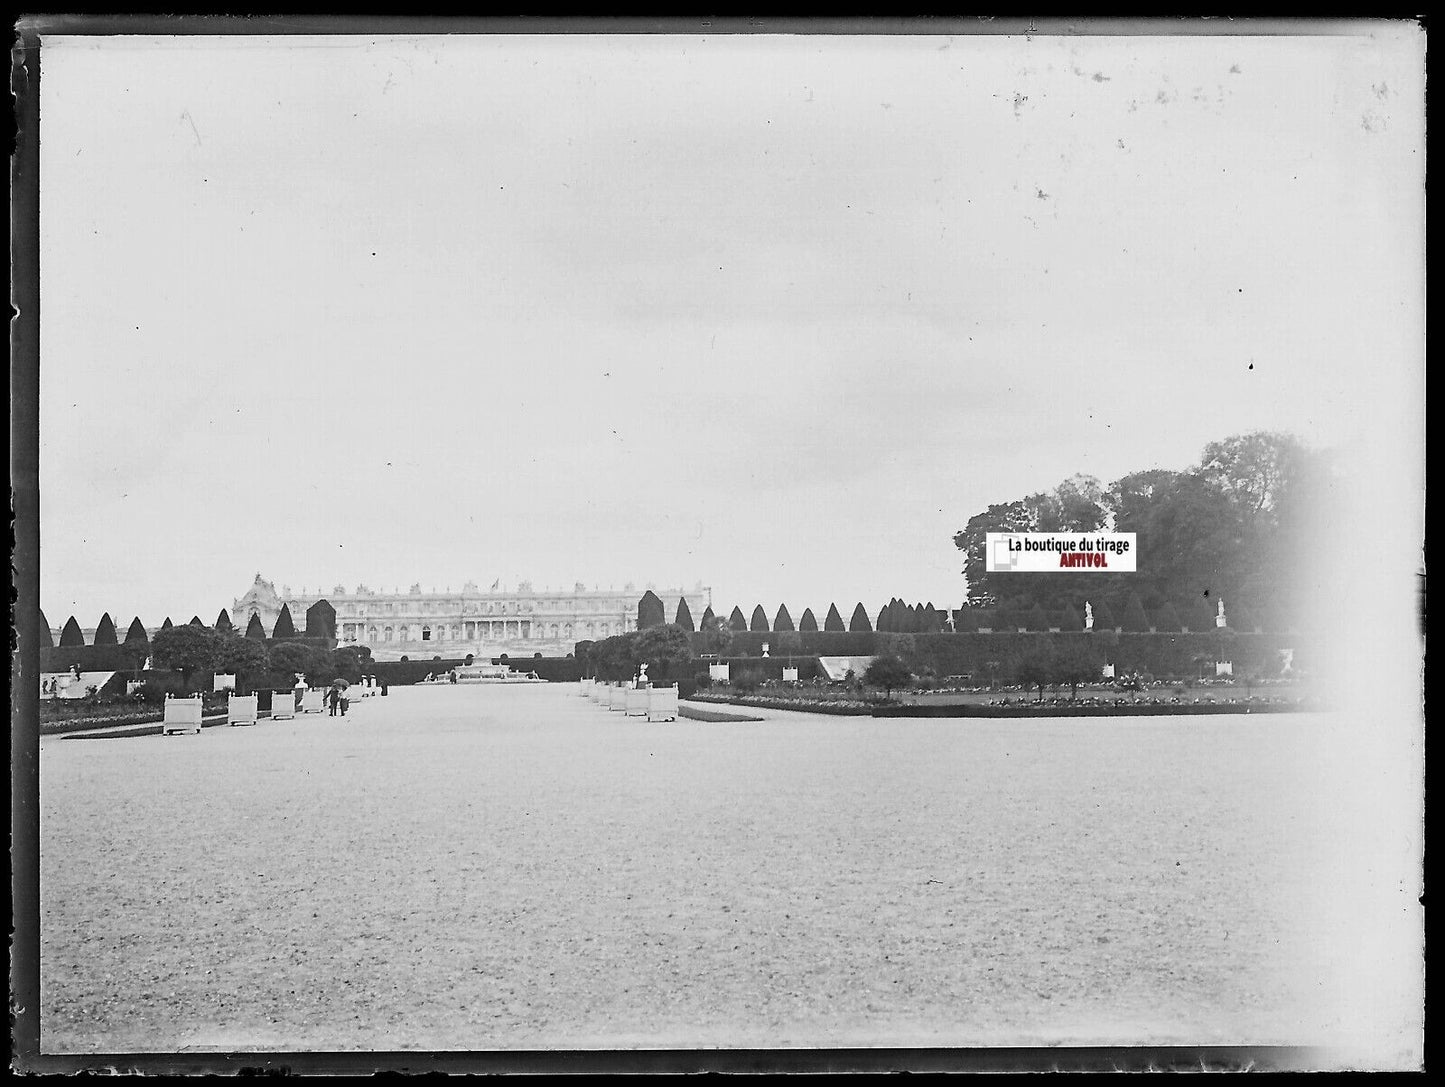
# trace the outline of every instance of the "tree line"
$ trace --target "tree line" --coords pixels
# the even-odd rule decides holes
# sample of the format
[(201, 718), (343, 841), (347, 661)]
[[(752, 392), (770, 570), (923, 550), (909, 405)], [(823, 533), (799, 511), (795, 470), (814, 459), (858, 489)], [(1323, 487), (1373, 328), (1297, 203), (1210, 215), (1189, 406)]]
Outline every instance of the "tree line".
[[(253, 612), (244, 633), (245, 637), (255, 640), (286, 640), (300, 637), (326, 639), (335, 638), (335, 610), (326, 600), (320, 600), (306, 611), (304, 633), (298, 631), (288, 605), (283, 604), (269, 637), (258, 615)], [(96, 646), (116, 645), (145, 646), (150, 643), (150, 634), (138, 616), (131, 623), (123, 641), (119, 640), (112, 616), (106, 611), (99, 621), (90, 644)], [(87, 645), (81, 628), (73, 614), (63, 626), (58, 643), (60, 648), (81, 647)], [(227, 609), (222, 608), (212, 628), (218, 633), (235, 631)], [(38, 625), (43, 647), (54, 647), (49, 624), (42, 611)], [(206, 626), (198, 616), (193, 616), (187, 625), (202, 628)], [(172, 629), (175, 625), (168, 615), (161, 626), (160, 631)]]
[[(1197, 463), (1179, 471), (1152, 468), (1130, 473), (1106, 485), (1093, 476), (1073, 475), (1051, 490), (988, 505), (952, 537), (963, 554), (968, 608), (1005, 609), (1005, 617), (1023, 621), (996, 623), (998, 628), (1081, 629), (1075, 622), (1087, 601), (1094, 606), (1096, 628), (1191, 630), (1212, 628), (1217, 601), (1225, 599), (1229, 626), (1239, 629), (1284, 629), (1294, 624), (1309, 603), (1299, 568), (1328, 522), (1337, 475), (1329, 452), (1308, 449), (1292, 435), (1258, 431), (1207, 444)], [(1066, 577), (1047, 573), (988, 573), (984, 567), (987, 532), (1137, 532), (1137, 572)]]

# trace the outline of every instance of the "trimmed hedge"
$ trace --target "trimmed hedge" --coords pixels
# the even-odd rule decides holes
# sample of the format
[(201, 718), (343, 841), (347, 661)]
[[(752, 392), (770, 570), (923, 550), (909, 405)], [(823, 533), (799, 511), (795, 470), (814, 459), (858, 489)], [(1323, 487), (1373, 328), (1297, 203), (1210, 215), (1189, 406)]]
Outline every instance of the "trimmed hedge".
[(40, 647), (40, 670), (44, 672), (64, 672), (77, 665), (83, 671), (134, 671), (138, 663), (143, 663), (149, 651), (145, 645), (95, 645)]
[[(1232, 660), (1236, 671), (1255, 666), (1272, 667), (1279, 649), (1296, 649), (1296, 667), (1307, 667), (1317, 640), (1302, 634), (1267, 634), (1212, 630), (1204, 633), (1148, 633), (1126, 634), (1097, 630), (1093, 632), (1053, 633), (996, 633), (785, 632), (766, 635), (754, 632), (735, 633), (730, 650), (718, 661), (761, 660), (761, 643), (770, 642), (770, 661), (779, 671), (790, 655), (801, 668), (804, 659), (820, 656), (857, 656), (890, 653), (899, 656), (916, 671), (927, 667), (940, 679), (954, 675), (971, 675), (981, 684), (989, 682), (988, 662), (997, 661), (1000, 681), (1011, 675), (1020, 660), (1045, 648), (1057, 653), (1083, 647), (1113, 664), (1119, 672), (1148, 672), (1158, 676), (1196, 677), (1202, 671), (1196, 658), (1205, 658), (1204, 676), (1211, 677), (1213, 660)], [(700, 639), (693, 637), (693, 652), (701, 654)]]
[(801, 657), (791, 660), (770, 655), (767, 659), (760, 656), (731, 656), (719, 659), (716, 663), (727, 663), (731, 668), (730, 682), (734, 686), (758, 683), (764, 680), (781, 680), (783, 668), (789, 666), (798, 668), (800, 681), (807, 681), (824, 676), (816, 657)]
[(534, 672), (541, 678), (551, 682), (574, 682), (582, 678), (582, 663), (572, 657), (539, 657), (510, 659), (506, 662), (511, 671), (522, 674)]

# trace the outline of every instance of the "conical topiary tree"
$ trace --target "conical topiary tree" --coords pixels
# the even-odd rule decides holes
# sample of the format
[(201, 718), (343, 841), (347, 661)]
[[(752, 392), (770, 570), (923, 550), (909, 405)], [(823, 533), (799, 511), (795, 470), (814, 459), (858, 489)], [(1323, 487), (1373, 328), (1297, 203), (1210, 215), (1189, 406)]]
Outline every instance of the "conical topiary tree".
[(775, 619), (772, 628), (774, 632), (793, 631), (795, 627), (785, 604), (781, 604)]
[(881, 632), (892, 632), (894, 629), (891, 605), (885, 605), (880, 611), (874, 621), (874, 629)]
[(747, 620), (741, 611), (739, 606), (735, 606), (730, 615), (728, 623), (729, 628), (736, 632), (745, 632), (748, 628)]
[(73, 614), (63, 627), (59, 643), (62, 648), (85, 646), (83, 634)]
[(271, 637), (276, 640), (295, 639), (296, 633), (293, 619), (289, 609), (289, 604), (283, 604), (282, 608), (274, 625)]
[(141, 646), (148, 645), (149, 637), (144, 625), (137, 615), (133, 620), (128, 629), (125, 639), (125, 645)]
[(685, 598), (680, 598), (673, 623), (683, 630), (690, 632), (695, 631), (695, 626)]
[(1083, 620), (1079, 612), (1070, 604), (1065, 603), (1056, 613), (1055, 622), (1061, 631), (1068, 632), (1074, 632), (1083, 630)]
[(699, 630), (705, 632), (715, 629), (719, 626), (719, 622), (710, 604), (706, 607), (699, 624)]
[(266, 637), (264, 629), (257, 613), (253, 612), (250, 617), (245, 634), (245, 638), (264, 641)]
[(845, 626), (837, 609), (835, 604), (831, 604), (825, 619), (824, 626), (824, 631), (836, 631), (840, 632), (845, 630)]
[(649, 588), (639, 601), (637, 609), (637, 630), (643, 630), (666, 624), (665, 608), (660, 598)]
[(799, 632), (817, 632), (819, 628), (814, 614), (810, 608), (807, 608), (800, 619), (798, 625)]
[(1216, 626), (1217, 607), (1211, 603), (1209, 599), (1201, 594), (1197, 596), (1183, 617), (1190, 631), (1194, 633), (1199, 633), (1214, 630)]
[(871, 632), (872, 626), (863, 604), (859, 602), (856, 606), (849, 625), (849, 630), (855, 632)]
[(1150, 624), (1148, 616), (1137, 593), (1131, 593), (1127, 599), (1121, 624), (1123, 629), (1127, 632), (1148, 632)]
[(219, 613), (214, 628), (219, 633), (224, 633), (233, 631), (233, 624), (226, 609), (222, 608)]
[(192, 619), (188, 625), (205, 629), (205, 625), (201, 619), (197, 616), (193, 615)]
[(993, 609), (990, 617), (992, 629), (998, 631), (1014, 632), (1020, 624), (1019, 609), (1011, 600), (1002, 600)]
[(1097, 631), (1112, 631), (1117, 629), (1119, 625), (1107, 601), (1101, 600), (1093, 605), (1095, 623), (1093, 629)]
[(1156, 610), (1153, 619), (1153, 624), (1156, 630), (1163, 632), (1178, 632), (1183, 625), (1177, 611), (1172, 604), (1166, 602), (1162, 607)]
[(54, 637), (47, 619), (42, 611), (40, 610), (37, 627), (37, 639), (38, 643), (41, 647), (50, 648), (54, 646)]
[(326, 599), (320, 599), (310, 606), (305, 615), (305, 633), (308, 638), (334, 639), (336, 635), (336, 613), (334, 607)]
[(1028, 611), (1026, 621), (1028, 628), (1032, 631), (1046, 631), (1050, 623), (1046, 612), (1040, 603), (1036, 602)]
[(766, 614), (760, 604), (755, 606), (750, 623), (750, 630), (754, 632), (768, 632), (770, 629)]
[(102, 616), (94, 635), (92, 645), (114, 645), (118, 644), (115, 627), (110, 615), (107, 611)]

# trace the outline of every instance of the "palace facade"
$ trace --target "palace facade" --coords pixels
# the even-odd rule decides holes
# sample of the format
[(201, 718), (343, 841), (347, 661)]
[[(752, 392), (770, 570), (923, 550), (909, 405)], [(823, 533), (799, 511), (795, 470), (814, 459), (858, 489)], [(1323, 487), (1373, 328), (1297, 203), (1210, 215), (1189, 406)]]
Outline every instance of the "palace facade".
[(527, 581), (507, 589), (498, 582), (485, 591), (470, 581), (459, 590), (423, 591), (419, 583), (404, 592), (374, 590), (362, 584), (350, 590), (339, 584), (329, 591), (280, 589), (258, 574), (250, 590), (233, 602), (229, 616), (238, 632), (244, 632), (254, 613), (270, 635), (283, 605), (288, 607), (298, 632), (304, 627), (306, 611), (323, 598), (335, 610), (338, 645), (368, 646), (375, 660), (396, 660), (405, 655), (414, 660), (463, 655), (533, 654), (560, 655), (571, 651), (576, 641), (594, 640), (636, 629), (638, 600), (648, 588), (662, 599), (669, 622), (684, 598), (696, 622), (711, 603), (711, 590), (699, 582), (691, 590), (627, 584), (620, 590), (591, 588), (579, 583), (569, 590), (536, 589)]

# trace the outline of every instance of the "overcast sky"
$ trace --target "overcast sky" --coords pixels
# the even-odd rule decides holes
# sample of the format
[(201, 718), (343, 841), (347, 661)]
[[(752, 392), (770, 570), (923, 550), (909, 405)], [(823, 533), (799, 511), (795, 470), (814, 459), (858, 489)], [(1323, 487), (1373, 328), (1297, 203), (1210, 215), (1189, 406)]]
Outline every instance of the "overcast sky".
[(1305, 38), (803, 37), (46, 38), (42, 54), (42, 604), (51, 622), (212, 617), (261, 572), (281, 586), (459, 587), (464, 583), (709, 585), (719, 606), (878, 607), (892, 596), (956, 606), (965, 591), (952, 535), (975, 512), (1085, 471), (1108, 481), (1134, 469), (1188, 466), (1208, 441), (1263, 427), (1350, 449), (1417, 480), (1423, 445), (1423, 37), (1407, 27), (1361, 24), (1360, 35)]

